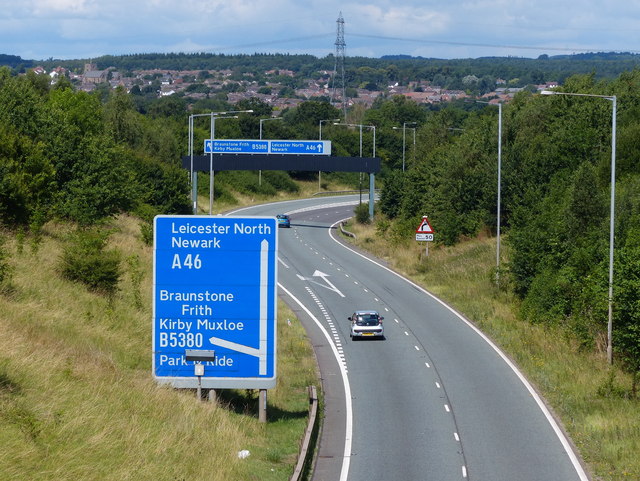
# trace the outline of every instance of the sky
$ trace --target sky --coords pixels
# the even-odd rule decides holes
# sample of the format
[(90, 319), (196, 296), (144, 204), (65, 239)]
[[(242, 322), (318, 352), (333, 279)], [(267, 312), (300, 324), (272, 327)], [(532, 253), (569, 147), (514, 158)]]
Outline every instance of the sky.
[(335, 53), (339, 14), (344, 20), (345, 55), (371, 57), (400, 54), (444, 59), (504, 56), (535, 58), (542, 54), (553, 55), (592, 52), (640, 52), (640, 0), (440, 0), (204, 0), (0, 0), (0, 54), (16, 55), (29, 60), (94, 58), (99, 56), (151, 53), (200, 53), (234, 54), (273, 53), (310, 54), (320, 58)]

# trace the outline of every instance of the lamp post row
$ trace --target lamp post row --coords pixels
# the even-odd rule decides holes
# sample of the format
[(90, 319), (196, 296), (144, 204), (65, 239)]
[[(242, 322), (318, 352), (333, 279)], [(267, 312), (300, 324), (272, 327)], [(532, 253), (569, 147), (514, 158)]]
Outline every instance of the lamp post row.
[[(229, 114), (244, 113), (252, 113), (254, 110), (233, 110), (231, 111), (223, 111), (198, 114), (191, 114), (189, 117), (188, 128), (189, 126), (189, 139), (188, 144), (190, 160), (190, 178), (192, 189), (192, 204), (193, 214), (197, 214), (197, 173), (193, 167), (194, 161), (193, 157), (194, 143), (194, 118), (199, 117), (210, 117), (211, 121), (211, 138), (214, 139), (215, 129), (215, 118), (226, 118), (216, 116), (224, 116)], [(210, 179), (210, 215), (212, 210), (213, 194), (213, 179)], [(212, 153), (210, 159), (210, 174), (213, 178), (212, 161)]]
[(614, 227), (615, 205), (615, 175), (616, 153), (617, 107), (617, 98), (615, 95), (609, 96), (603, 95), (561, 92), (553, 90), (542, 90), (541, 95), (559, 95), (601, 98), (612, 102), (612, 123), (611, 146), (611, 159), (610, 216), (609, 239), (609, 268), (608, 291), (608, 312), (607, 335), (607, 359), (609, 364), (612, 364), (613, 359), (612, 338), (613, 316), (613, 287), (614, 265)]
[[(609, 246), (608, 316), (607, 331), (607, 360), (610, 365), (613, 359), (612, 338), (613, 312), (614, 245), (615, 223), (615, 179), (617, 112), (617, 96), (563, 92), (552, 90), (542, 90), (541, 95), (557, 95), (601, 98), (612, 102), (611, 168), (610, 211)], [(211, 120), (211, 139), (215, 138), (215, 118), (237, 118), (237, 116), (224, 116), (233, 113), (252, 113), (252, 109), (240, 111), (211, 112), (206, 114), (193, 114), (189, 116), (189, 142), (190, 166), (190, 178), (192, 183), (193, 213), (197, 212), (197, 174), (193, 168), (193, 142), (194, 118), (208, 116)], [(498, 106), (498, 162), (496, 234), (497, 238), (496, 257), (496, 281), (499, 285), (500, 268), (501, 186), (502, 119), (502, 103), (493, 104), (479, 101), (479, 102)], [(360, 128), (360, 157), (362, 157), (362, 128), (369, 128), (373, 129), (373, 157), (375, 157), (375, 125), (339, 123), (339, 119), (324, 119), (319, 121), (319, 140), (322, 140), (322, 123), (327, 122), (333, 122), (333, 124)], [(405, 172), (406, 130), (408, 125), (416, 125), (416, 122), (403, 122), (403, 135), (402, 171)], [(212, 214), (213, 192), (213, 177), (212, 154), (210, 154), (210, 206), (209, 213)], [(262, 125), (264, 121), (281, 119), (279, 116), (274, 118), (260, 119), (260, 139), (262, 139)], [(414, 156), (415, 154), (415, 133), (416, 127), (409, 127), (413, 130), (414, 138)], [(319, 190), (320, 188), (320, 172), (319, 170)], [(369, 206), (372, 211), (373, 206)]]

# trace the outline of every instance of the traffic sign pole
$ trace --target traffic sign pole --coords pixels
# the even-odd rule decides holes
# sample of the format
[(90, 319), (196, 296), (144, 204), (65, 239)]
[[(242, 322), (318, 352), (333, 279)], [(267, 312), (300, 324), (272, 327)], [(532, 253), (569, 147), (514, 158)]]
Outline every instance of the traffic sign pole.
[(428, 250), (429, 242), (434, 241), (434, 232), (428, 220), (428, 216), (423, 216), (420, 224), (416, 230), (416, 241), (426, 241), (426, 247), (425, 254), (428, 258)]

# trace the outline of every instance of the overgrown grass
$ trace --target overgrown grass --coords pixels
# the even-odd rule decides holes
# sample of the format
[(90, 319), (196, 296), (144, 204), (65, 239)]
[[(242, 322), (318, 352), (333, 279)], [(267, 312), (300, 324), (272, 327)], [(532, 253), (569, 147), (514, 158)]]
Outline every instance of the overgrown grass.
[[(225, 212), (235, 207), (253, 205), (267, 201), (280, 201), (310, 197), (319, 192), (344, 191), (352, 188), (337, 181), (326, 180), (331, 178), (330, 176), (323, 174), (320, 190), (317, 180), (307, 181), (296, 181), (299, 191), (295, 192), (280, 191), (274, 196), (267, 195), (259, 192), (253, 193), (245, 193), (234, 191), (232, 196), (222, 196), (214, 199), (212, 213), (217, 214)], [(209, 214), (209, 196), (207, 187), (206, 193), (200, 193), (198, 199), (198, 214)], [(204, 182), (199, 179), (199, 183)]]
[[(284, 304), (279, 303), (278, 352), (278, 387), (268, 391), (268, 424), (257, 420), (257, 394), (253, 391), (225, 391), (218, 405), (196, 401), (194, 392), (157, 386), (151, 374), (151, 295), (152, 249), (141, 242), (139, 222), (122, 216), (113, 223), (116, 232), (109, 237), (109, 248), (119, 249), (123, 259), (138, 259), (121, 265), (124, 271), (116, 294), (108, 298), (62, 278), (58, 268), (69, 226), (46, 224), (38, 250), (19, 250), (15, 238), (4, 244), (12, 259), (14, 289), (8, 294), (0, 294), (0, 477), (4, 480), (285, 480), (291, 475), (306, 422), (308, 403), (307, 385), (318, 383), (314, 358), (303, 328)], [(237, 452), (246, 449), (252, 454), (246, 459), (238, 459)]]
[[(609, 481), (640, 480), (640, 399), (630, 399), (631, 378), (616, 368), (610, 369), (606, 361), (606, 353), (583, 350), (563, 326), (551, 327), (531, 324), (517, 318), (518, 301), (504, 289), (498, 289), (495, 284), (496, 238), (470, 240), (453, 247), (434, 246), (431, 242), (427, 257), (425, 244), (409, 239), (401, 245), (389, 243), (386, 235), (376, 232), (376, 225), (350, 224), (346, 229), (357, 234), (355, 244), (386, 260), (392, 267), (408, 276), (453, 306), (482, 329), (514, 360), (542, 394), (559, 417), (589, 468), (600, 479)], [(503, 244), (501, 264), (508, 260), (508, 248)], [(508, 284), (508, 273), (503, 273), (502, 282)]]

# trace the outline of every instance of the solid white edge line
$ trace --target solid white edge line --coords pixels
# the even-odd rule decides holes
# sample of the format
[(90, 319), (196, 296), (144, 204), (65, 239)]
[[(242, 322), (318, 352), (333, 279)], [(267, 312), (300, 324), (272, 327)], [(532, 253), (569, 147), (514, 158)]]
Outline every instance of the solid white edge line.
[(341, 470), (340, 481), (347, 481), (349, 468), (352, 442), (353, 421), (352, 418), (352, 399), (350, 386), (345, 365), (341, 360), (341, 357), (329, 334), (324, 327), (314, 315), (309, 311), (305, 305), (280, 283), (277, 285), (306, 312), (308, 316), (312, 319), (324, 335), (332, 349), (341, 373), (345, 394), (345, 413), (346, 417), (345, 434), (345, 444), (343, 456), (343, 461)]
[(547, 407), (533, 387), (525, 377), (500, 348), (495, 344), (479, 329), (453, 308), (422, 287), (398, 273), (338, 241), (333, 235), (332, 228), (339, 223), (351, 218), (347, 217), (334, 223), (328, 230), (329, 235), (334, 242), (355, 254), (399, 277), (437, 302), (454, 314), (481, 337), (503, 360), (513, 371), (534, 399), (546, 418), (561, 443), (573, 465), (581, 481), (590, 481), (580, 462), (569, 441)]

